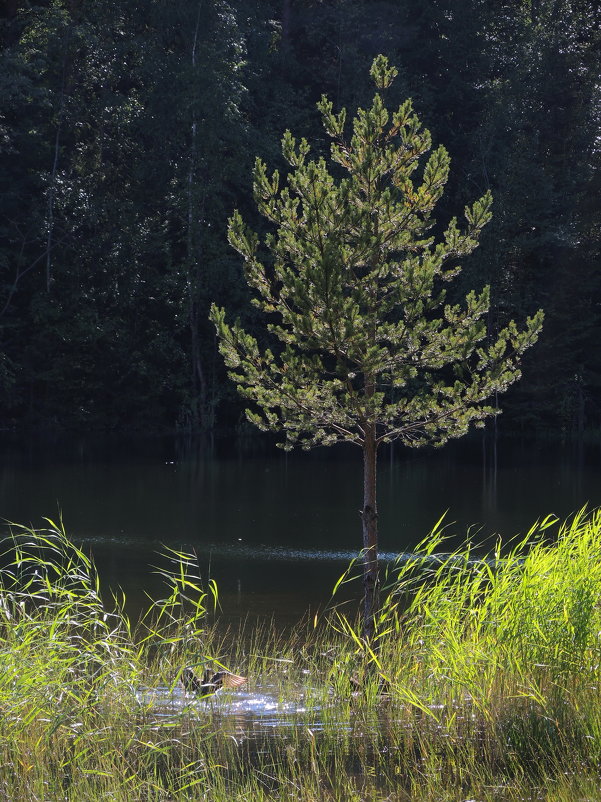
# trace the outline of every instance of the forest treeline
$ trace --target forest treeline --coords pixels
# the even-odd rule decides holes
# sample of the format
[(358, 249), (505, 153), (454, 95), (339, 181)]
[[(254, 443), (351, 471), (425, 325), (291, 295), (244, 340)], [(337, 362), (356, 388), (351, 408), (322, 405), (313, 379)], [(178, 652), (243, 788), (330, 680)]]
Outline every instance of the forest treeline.
[(207, 315), (212, 300), (238, 314), (249, 330), (259, 329), (243, 278), (240, 256), (226, 243), (227, 218), (237, 207), (256, 229), (262, 226), (253, 203), (251, 170), (256, 156), (281, 169), (280, 139), (285, 128), (308, 139), (317, 155), (328, 147), (315, 106), (322, 93), (351, 112), (373, 97), (368, 65), (382, 52), (400, 69), (388, 105), (410, 98), (436, 143), (446, 145), (452, 160), (450, 180), (438, 214), (441, 226), (489, 188), (494, 196), (493, 216), (474, 255), (465, 261), (459, 292), (491, 284), (492, 301), (488, 323), (492, 334), (511, 318), (521, 321), (542, 306), (546, 323), (539, 342), (525, 357), (522, 381), (502, 399), (504, 431), (581, 435), (601, 428), (600, 111), (600, 34), (596, 0), (133, 0), (5, 0), (0, 11), (0, 428), (70, 428), (203, 431), (239, 424), (243, 408), (226, 376)]

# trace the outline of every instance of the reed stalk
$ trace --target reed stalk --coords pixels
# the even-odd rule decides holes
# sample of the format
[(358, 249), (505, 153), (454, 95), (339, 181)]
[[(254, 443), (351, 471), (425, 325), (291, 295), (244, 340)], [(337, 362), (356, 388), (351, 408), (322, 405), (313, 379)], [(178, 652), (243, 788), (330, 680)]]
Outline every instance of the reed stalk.
[[(18, 802), (109, 800), (123, 802), (322, 800), (364, 801), (541, 799), (556, 802), (593, 798), (601, 769), (601, 512), (579, 513), (566, 523), (547, 517), (512, 545), (499, 543), (487, 557), (469, 544), (445, 555), (442, 525), (412, 554), (388, 565), (374, 640), (364, 641), (358, 619), (336, 603), (318, 619), (283, 635), (267, 624), (233, 633), (208, 622), (219, 598), (215, 584), (201, 585), (194, 554), (165, 549), (158, 568), (167, 591), (135, 623), (128, 620), (123, 594), (108, 595), (89, 556), (69, 541), (61, 525), (48, 521), (42, 530), (12, 525), (0, 558), (0, 798)], [(249, 676), (249, 695), (267, 694), (285, 714), (270, 730), (244, 713), (234, 714), (226, 707), (185, 699), (176, 689), (181, 668), (214, 658)], [(354, 576), (352, 565), (337, 584), (336, 593)]]

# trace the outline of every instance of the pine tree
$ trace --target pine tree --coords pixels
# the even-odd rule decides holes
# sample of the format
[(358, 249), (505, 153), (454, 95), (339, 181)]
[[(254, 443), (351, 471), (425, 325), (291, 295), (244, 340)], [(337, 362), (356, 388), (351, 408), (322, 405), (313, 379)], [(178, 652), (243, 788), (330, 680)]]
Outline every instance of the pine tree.
[(336, 114), (325, 95), (318, 105), (331, 145), (332, 172), (323, 158), (310, 159), (307, 140), (296, 141), (288, 130), (282, 140), (283, 154), (291, 170), (283, 187), (277, 170), (270, 176), (259, 158), (254, 169), (254, 194), (259, 210), (277, 229), (264, 240), (271, 259), (266, 264), (259, 255), (259, 238), (247, 228), (237, 211), (230, 220), (229, 241), (244, 256), (246, 280), (256, 293), (254, 303), (266, 314), (268, 330), (278, 348), (264, 348), (237, 323), (227, 324), (224, 310), (213, 305), (211, 312), (229, 374), (251, 406), (246, 415), (261, 429), (285, 432), (284, 448), (353, 443), (363, 449), (364, 495), (362, 514), (364, 582), (364, 634), (372, 637), (378, 601), (378, 559), (376, 477), (377, 452), (380, 445), (397, 439), (407, 446), (438, 445), (462, 435), (498, 410), (486, 401), (518, 379), (520, 355), (535, 342), (542, 324), (542, 311), (528, 319), (522, 331), (512, 322), (491, 341), (487, 337), (485, 318), (489, 305), (489, 288), (469, 292), (463, 304), (447, 303), (445, 287), (461, 270), (455, 260), (475, 250), (481, 230), (490, 219), (492, 198), (488, 193), (465, 209), (466, 226), (462, 231), (453, 218), (437, 243), (431, 233), (433, 209), (442, 195), (449, 171), (449, 157), (443, 146), (429, 153), (419, 182), (413, 178), (423, 156), (432, 150), (430, 133), (421, 126), (409, 99), (390, 115), (380, 93), (389, 87), (398, 71), (379, 55), (370, 70), (378, 90), (369, 109), (358, 109), (349, 140), (345, 134), (345, 109)]

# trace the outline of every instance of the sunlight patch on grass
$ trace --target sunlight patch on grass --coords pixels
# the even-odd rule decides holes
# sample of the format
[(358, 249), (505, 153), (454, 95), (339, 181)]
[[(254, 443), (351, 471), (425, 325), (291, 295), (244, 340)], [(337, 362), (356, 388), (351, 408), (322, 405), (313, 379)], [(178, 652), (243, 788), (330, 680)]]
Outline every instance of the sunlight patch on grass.
[[(107, 800), (172, 802), (182, 800), (400, 800), (569, 800), (590, 798), (601, 768), (600, 664), (601, 660), (601, 515), (581, 512), (566, 523), (546, 518), (515, 544), (501, 544), (485, 558), (469, 544), (447, 555), (440, 526), (413, 555), (388, 566), (375, 640), (367, 645), (349, 605), (336, 606), (286, 636), (265, 624), (244, 632), (223, 632), (206, 615), (218, 605), (217, 586), (201, 584), (195, 554), (166, 549), (156, 564), (167, 591), (134, 623), (126, 615), (123, 594), (107, 595), (90, 557), (70, 542), (61, 526), (49, 521), (43, 530), (14, 525), (2, 545), (0, 567), (0, 797), (18, 802)], [(179, 686), (181, 669), (215, 661), (249, 677), (248, 689), (225, 691), (217, 701), (195, 700)], [(337, 588), (353, 580), (352, 565)]]

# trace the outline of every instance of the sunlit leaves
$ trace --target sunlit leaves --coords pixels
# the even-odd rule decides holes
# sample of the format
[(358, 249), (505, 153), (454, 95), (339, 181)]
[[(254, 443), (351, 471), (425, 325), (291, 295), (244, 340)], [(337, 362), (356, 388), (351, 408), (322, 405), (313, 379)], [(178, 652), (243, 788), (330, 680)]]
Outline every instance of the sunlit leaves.
[[(240, 392), (252, 403), (249, 419), (261, 428), (285, 431), (288, 446), (298, 442), (306, 446), (342, 441), (362, 443), (367, 428), (376, 425), (377, 443), (398, 438), (412, 446), (457, 437), (495, 411), (485, 401), (519, 378), (518, 357), (535, 341), (543, 319), (540, 313), (528, 320), (523, 332), (512, 323), (491, 340), (485, 323), (490, 301), (488, 288), (468, 294), (463, 303), (449, 304), (440, 282), (448, 282), (461, 271), (455, 259), (476, 249), (481, 231), (491, 217), (492, 198), (489, 192), (465, 208), (465, 229), (452, 218), (438, 243), (431, 234), (431, 214), (448, 180), (450, 161), (445, 147), (436, 148), (425, 161), (420, 179), (413, 176), (432, 145), (429, 132), (423, 129), (408, 99), (391, 114), (377, 93), (370, 108), (358, 110), (347, 140), (344, 110), (337, 115), (325, 96), (318, 105), (327, 134), (333, 139), (331, 159), (346, 171), (343, 179), (320, 158), (311, 160), (309, 144), (286, 131), (282, 141), (283, 154), (291, 169), (285, 181), (258, 159), (254, 171), (254, 195), (260, 212), (277, 227), (266, 239), (267, 260), (256, 235), (246, 227), (238, 211), (230, 218), (229, 241), (244, 257), (246, 280), (256, 292), (254, 302), (268, 317), (268, 330), (280, 346), (267, 351), (237, 323), (227, 324), (224, 311), (213, 306), (211, 314), (219, 335), (221, 353)], [(397, 73), (381, 55), (373, 64), (372, 76), (383, 90)]]

